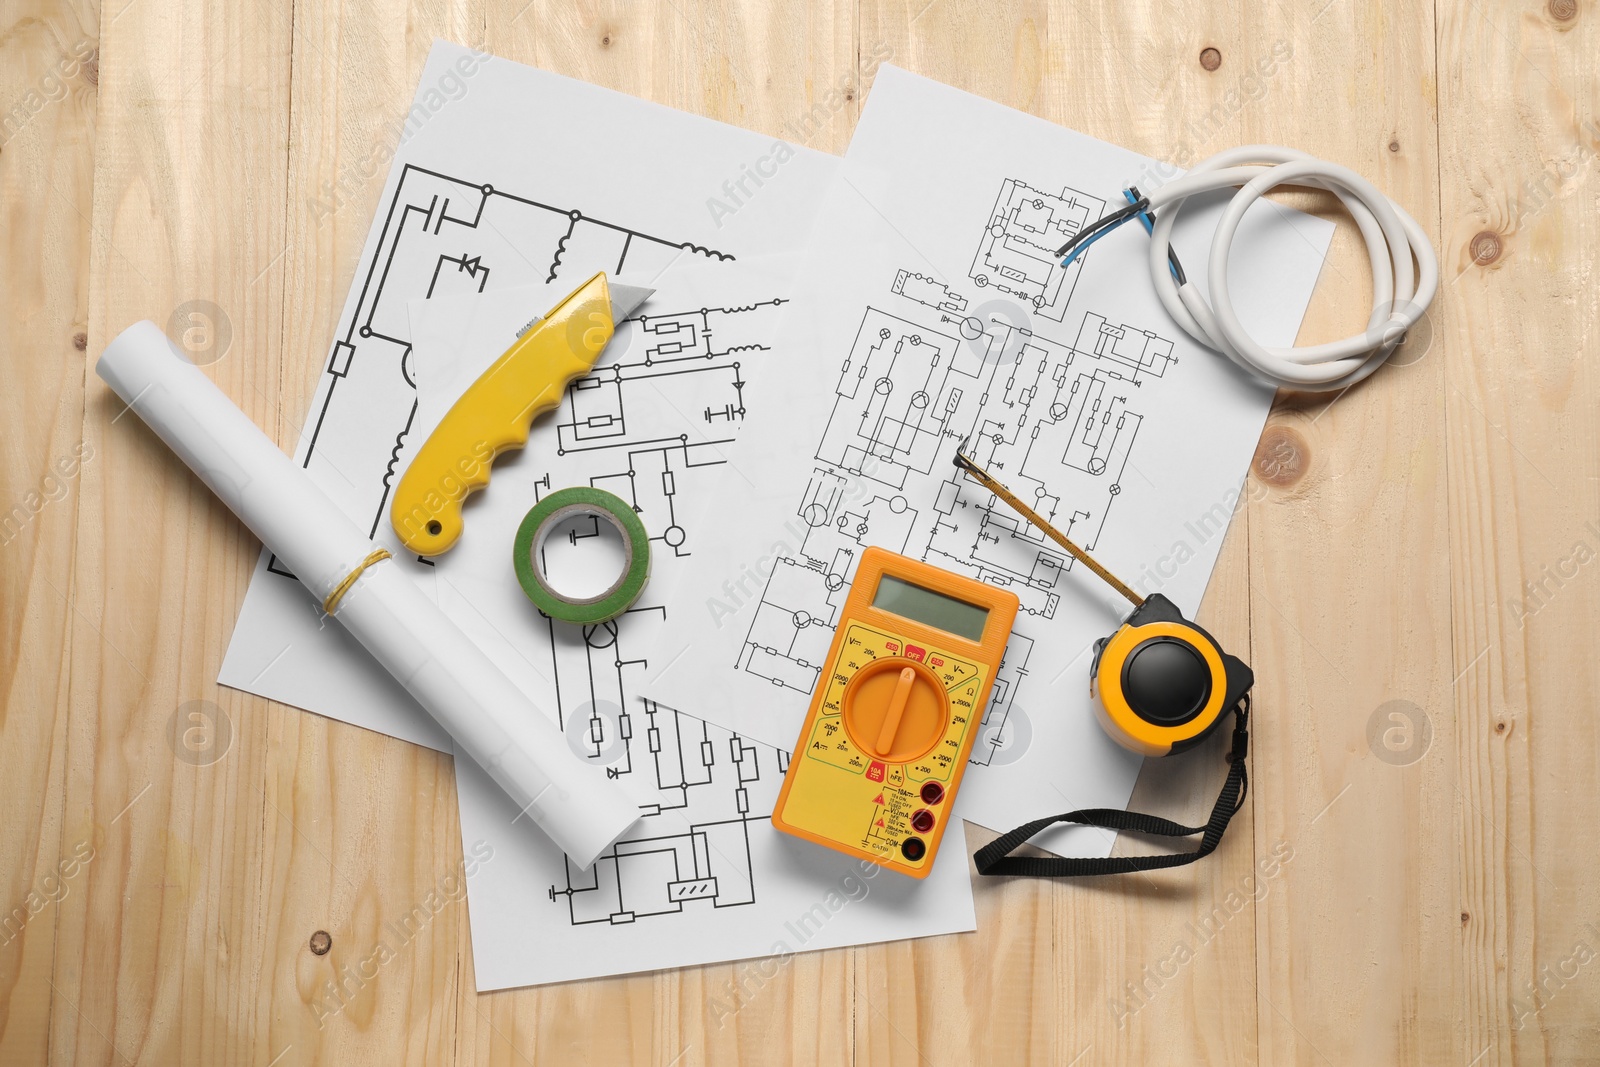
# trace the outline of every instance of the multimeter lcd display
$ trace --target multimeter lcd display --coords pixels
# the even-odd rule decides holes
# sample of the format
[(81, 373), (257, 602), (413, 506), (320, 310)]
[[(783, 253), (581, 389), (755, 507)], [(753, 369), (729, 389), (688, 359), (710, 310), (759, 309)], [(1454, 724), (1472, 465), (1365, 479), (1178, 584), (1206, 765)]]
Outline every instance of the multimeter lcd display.
[(871, 606), (976, 642), (981, 642), (989, 609), (919, 586), (886, 573), (881, 579)]

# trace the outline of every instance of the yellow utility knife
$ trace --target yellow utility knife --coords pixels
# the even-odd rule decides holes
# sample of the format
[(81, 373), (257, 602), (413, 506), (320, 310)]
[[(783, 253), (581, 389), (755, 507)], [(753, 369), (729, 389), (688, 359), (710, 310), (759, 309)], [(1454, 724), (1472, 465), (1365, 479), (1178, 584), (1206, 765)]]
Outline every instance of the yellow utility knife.
[(649, 289), (618, 284), (609, 286), (604, 272), (595, 274), (528, 329), (459, 398), (417, 452), (396, 487), (390, 510), (391, 523), (402, 545), (422, 556), (444, 553), (458, 541), (463, 530), (462, 503), (469, 494), (489, 484), (491, 466), (500, 452), (525, 446), (534, 417), (559, 405), (569, 382), (589, 372), (613, 335), (614, 327), (654, 292)]

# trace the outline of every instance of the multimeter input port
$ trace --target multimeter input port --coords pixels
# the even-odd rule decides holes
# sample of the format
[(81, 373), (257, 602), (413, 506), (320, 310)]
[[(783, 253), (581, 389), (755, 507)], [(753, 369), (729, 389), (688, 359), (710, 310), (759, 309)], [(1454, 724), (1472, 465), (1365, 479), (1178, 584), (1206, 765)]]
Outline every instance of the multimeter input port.
[(926, 809), (918, 809), (911, 817), (910, 822), (913, 829), (920, 833), (926, 833), (932, 830), (935, 824), (935, 815)]
[(930, 780), (921, 787), (920, 796), (924, 804), (935, 805), (941, 802), (944, 796), (944, 790), (941, 784)]
[(926, 844), (920, 837), (906, 837), (901, 844), (901, 852), (905, 859), (911, 862), (920, 861), (926, 854)]

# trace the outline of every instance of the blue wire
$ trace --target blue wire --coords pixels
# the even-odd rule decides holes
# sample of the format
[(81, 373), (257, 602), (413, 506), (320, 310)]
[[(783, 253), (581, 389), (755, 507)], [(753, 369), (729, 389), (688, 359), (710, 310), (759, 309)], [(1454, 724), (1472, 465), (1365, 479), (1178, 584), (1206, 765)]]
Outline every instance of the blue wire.
[[(1140, 220), (1146, 230), (1147, 234), (1153, 234), (1153, 222), (1147, 210), (1137, 214)], [(1133, 194), (1131, 189), (1124, 189), (1124, 196), (1130, 204), (1138, 202), (1136, 198)]]
[[(1090, 237), (1074, 247), (1061, 261), (1061, 267), (1066, 268), (1081, 255), (1096, 241), (1132, 218), (1137, 217), (1149, 235), (1153, 234), (1153, 219), (1149, 211), (1145, 210), (1129, 216), (1096, 232)], [(1130, 204), (1138, 202), (1131, 189), (1124, 189), (1124, 196)], [(1178, 276), (1176, 267), (1169, 261), (1169, 270), (1176, 281), (1181, 281)]]
[(1068, 266), (1094, 243), (1102, 237), (1116, 229), (1135, 216), (1129, 216), (1111, 225), (1098, 231), (1081, 243), (1075, 246), (1061, 262), (1063, 268)]
[[(1153, 219), (1148, 211), (1142, 211), (1137, 214), (1148, 235), (1153, 235)], [(1130, 189), (1124, 189), (1124, 195), (1129, 203), (1136, 203), (1137, 199)], [(1175, 267), (1169, 261), (1169, 271), (1173, 276), (1175, 282), (1180, 281)]]

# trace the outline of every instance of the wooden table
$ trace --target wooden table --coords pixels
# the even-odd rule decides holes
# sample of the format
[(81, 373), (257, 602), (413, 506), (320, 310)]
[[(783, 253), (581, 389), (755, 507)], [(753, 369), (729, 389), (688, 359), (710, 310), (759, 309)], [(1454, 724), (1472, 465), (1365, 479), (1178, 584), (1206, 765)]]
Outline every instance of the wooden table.
[[(1574, 1), (1434, 4), (1291, 0), (1265, 5), (665, 0), (661, 2), (189, 0), (3, 1), (0, 30), (3, 364), (0, 821), (0, 1062), (298, 1065), (364, 1063), (1426, 1063), (1600, 1062), (1599, 658), (1600, 484), (1596, 407), (1600, 10)], [(225, 355), (208, 372), (286, 448), (297, 434), (383, 180), (367, 163), (408, 101), (435, 35), (773, 134), (844, 84), (870, 54), (1136, 150), (1185, 162), (1240, 142), (1290, 143), (1358, 169), (1406, 205), (1437, 241), (1445, 283), (1424, 329), (1371, 382), (1339, 397), (1279, 398), (1200, 618), (1258, 670), (1250, 800), (1216, 857), (1160, 876), (1075, 884), (983, 883), (977, 934), (803, 955), (758, 982), (739, 964), (477, 996), (463, 904), (448, 907), (331, 1018), (312, 1001), (461, 854), (451, 764), (439, 754), (218, 687), (214, 681), (258, 545), (151, 434), (131, 432), (90, 363), (121, 327), (202, 301), (229, 325)], [(1363, 320), (1368, 275), (1346, 225), (1304, 335), (1339, 336)], [(1145, 771), (1135, 804), (1192, 816), (1208, 808), (1222, 768), (1217, 751)], [(841, 151), (863, 100), (848, 90), (810, 144)]]

